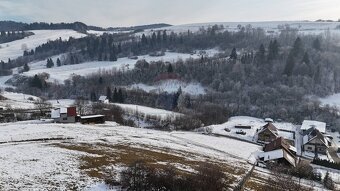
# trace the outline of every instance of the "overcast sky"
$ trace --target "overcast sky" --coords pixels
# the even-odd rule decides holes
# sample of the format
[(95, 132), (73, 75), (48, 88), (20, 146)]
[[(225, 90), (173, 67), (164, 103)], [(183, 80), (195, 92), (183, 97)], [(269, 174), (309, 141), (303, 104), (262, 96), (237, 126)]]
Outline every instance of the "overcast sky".
[(328, 19), (338, 20), (340, 17), (340, 0), (0, 0), (0, 20), (11, 20), (27, 22), (43, 21), (44, 22), (69, 22), (80, 21), (88, 24), (106, 27), (111, 26), (126, 26), (157, 23), (182, 24), (208, 22), (239, 21), (272, 21), (305, 20)]

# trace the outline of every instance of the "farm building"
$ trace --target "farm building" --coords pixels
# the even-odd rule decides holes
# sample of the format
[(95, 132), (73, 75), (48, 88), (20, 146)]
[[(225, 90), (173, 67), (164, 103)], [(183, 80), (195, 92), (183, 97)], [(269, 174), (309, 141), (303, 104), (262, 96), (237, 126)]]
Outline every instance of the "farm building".
[(52, 109), (51, 114), (51, 118), (54, 119), (54, 122), (59, 123), (75, 123), (76, 121), (77, 114), (76, 109), (76, 107), (68, 107), (66, 108), (62, 108)]
[(103, 103), (108, 104), (109, 102), (109, 98), (108, 100), (107, 96), (100, 96), (98, 101), (101, 103)]
[(105, 116), (103, 115), (92, 115), (88, 116), (80, 116), (80, 122), (83, 124), (100, 124), (105, 123)]
[(311, 128), (306, 131), (304, 131), (303, 138), (303, 150), (309, 152), (317, 153), (322, 154), (326, 154), (328, 149), (331, 145), (331, 141), (329, 138), (329, 137), (324, 136), (318, 129), (314, 128)]
[(265, 145), (264, 149), (264, 153), (259, 154), (259, 159), (265, 162), (274, 161), (283, 164), (291, 165), (295, 167), (297, 163), (296, 153), (296, 149), (287, 143), (284, 138), (280, 137), (275, 140)]
[(278, 131), (276, 127), (271, 123), (268, 123), (260, 129), (257, 133), (257, 142), (264, 143), (269, 143), (275, 140), (278, 136)]

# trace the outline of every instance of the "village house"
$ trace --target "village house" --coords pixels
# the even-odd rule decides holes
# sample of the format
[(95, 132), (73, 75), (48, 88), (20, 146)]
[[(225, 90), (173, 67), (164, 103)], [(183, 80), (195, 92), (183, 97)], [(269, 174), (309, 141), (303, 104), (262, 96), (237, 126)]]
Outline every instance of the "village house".
[(64, 107), (62, 108), (52, 109), (51, 113), (51, 117), (54, 121), (56, 123), (75, 123), (76, 121), (77, 116), (76, 107)]
[(257, 137), (257, 142), (261, 143), (265, 143), (266, 144), (271, 142), (275, 140), (278, 136), (278, 129), (271, 123), (267, 123), (266, 125), (261, 128), (261, 129), (257, 131), (256, 135)]
[(103, 103), (108, 104), (109, 102), (109, 98), (108, 100), (107, 96), (100, 96), (98, 101), (101, 103)]
[(330, 138), (323, 135), (317, 128), (313, 127), (303, 132), (303, 151), (308, 152), (316, 153), (321, 154), (327, 154), (327, 151), (328, 149), (331, 145), (332, 144)]
[(273, 161), (277, 162), (282, 164), (291, 165), (295, 167), (297, 163), (296, 153), (296, 149), (287, 142), (284, 138), (280, 137), (279, 137), (278, 138), (264, 146), (264, 152), (259, 154), (259, 160), (266, 162)]

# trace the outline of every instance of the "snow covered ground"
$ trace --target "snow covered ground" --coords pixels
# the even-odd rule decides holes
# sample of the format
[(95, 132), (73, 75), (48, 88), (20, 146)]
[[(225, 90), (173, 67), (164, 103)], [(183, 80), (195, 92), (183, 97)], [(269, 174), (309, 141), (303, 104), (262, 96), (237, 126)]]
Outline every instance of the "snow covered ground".
[[(79, 64), (73, 65), (64, 65), (60, 67), (47, 68), (46, 66), (47, 60), (39, 61), (40, 62), (29, 63), (30, 71), (23, 73), (25, 75), (29, 76), (33, 76), (36, 74), (45, 72), (50, 74), (50, 81), (57, 81), (60, 83), (62, 83), (72, 75), (74, 74), (83, 76), (105, 70), (110, 70), (115, 69), (117, 70), (122, 69), (126, 70), (133, 69), (137, 61), (137, 60), (130, 59), (125, 57), (119, 59), (115, 62), (105, 61), (99, 61), (87, 62)], [(195, 55), (180, 53), (166, 52), (164, 56), (156, 57), (152, 57), (148, 55), (141, 56), (137, 59), (141, 60), (143, 59), (148, 62), (157, 61), (174, 62), (180, 59), (185, 60), (189, 58), (200, 58), (200, 54), (193, 54)], [(212, 56), (219, 51), (212, 49), (206, 51), (208, 55)], [(59, 55), (52, 57), (55, 62), (57, 58), (62, 58), (64, 55)]]
[(183, 114), (178, 113), (161, 109), (158, 109), (144, 106), (129, 104), (113, 104), (120, 107), (126, 112), (132, 115), (136, 114), (138, 112), (140, 116), (140, 114), (152, 116), (156, 117), (160, 117), (162, 119), (172, 118), (172, 119), (177, 117), (183, 115)]
[[(249, 141), (256, 141), (255, 137), (256, 131), (261, 128), (267, 123), (262, 119), (245, 116), (238, 116), (236, 117), (231, 117), (226, 123), (219, 125), (215, 125), (209, 126), (206, 128), (211, 128), (213, 133), (216, 134), (226, 135), (235, 137)], [(293, 133), (286, 131), (290, 131), (294, 132), (296, 127), (293, 124), (289, 123), (274, 122), (273, 125), (278, 128), (279, 132), (278, 132), (280, 137), (281, 136), (285, 138), (290, 140), (294, 140)], [(235, 134), (237, 133), (235, 132), (241, 130), (234, 127), (238, 125), (247, 126), (251, 126), (251, 129), (242, 129), (242, 131), (246, 132), (246, 135)], [(225, 131), (225, 128), (229, 128), (230, 132)]]
[[(340, 24), (339, 22), (318, 22), (296, 21), (271, 21), (267, 22), (222, 22), (200, 23), (188, 24), (172, 26), (168, 27), (160, 28), (161, 30), (165, 30), (172, 31), (178, 33), (184, 33), (189, 30), (193, 32), (197, 32), (201, 27), (207, 28), (216, 25), (223, 25), (226, 30), (231, 31), (238, 31), (238, 25), (244, 26), (248, 25), (252, 25), (253, 28), (262, 28), (269, 34), (274, 34), (279, 32), (279, 26), (289, 25), (292, 28), (298, 29), (300, 33), (309, 34), (320, 34), (324, 33), (328, 29), (330, 29), (331, 33), (336, 34), (340, 34), (340, 30), (335, 28)], [(152, 31), (156, 31), (159, 29), (154, 29), (152, 30), (146, 30), (145, 33), (151, 33)]]
[(0, 49), (0, 60), (7, 61), (10, 57), (10, 59), (14, 59), (18, 57), (23, 55), (23, 51), (26, 49), (30, 50), (35, 48), (40, 45), (50, 40), (55, 40), (61, 38), (62, 40), (66, 40), (70, 37), (76, 38), (80, 38), (85, 36), (87, 35), (71, 30), (31, 30), (33, 31), (29, 31), (34, 33), (34, 35), (25, 38), (20, 40), (13, 41), (8, 43), (0, 44), (1, 48)]
[(323, 98), (319, 98), (320, 101), (322, 105), (326, 106), (327, 105), (339, 108), (340, 110), (340, 93), (338, 94), (334, 94)]
[[(98, 187), (102, 187), (105, 185), (94, 183), (101, 180), (90, 177), (82, 172), (79, 167), (82, 165), (80, 158), (85, 156), (90, 157), (95, 154), (68, 149), (56, 146), (57, 143), (76, 145), (84, 143), (93, 145), (103, 143), (111, 145), (126, 145), (130, 147), (141, 148), (152, 148), (153, 151), (162, 150), (166, 150), (168, 154), (182, 155), (188, 157), (188, 160), (205, 160), (208, 158), (217, 162), (222, 162), (240, 168), (244, 167), (249, 168), (247, 161), (251, 158), (252, 154), (257, 152), (260, 148), (252, 144), (225, 138), (203, 135), (191, 132), (168, 132), (120, 126), (113, 122), (107, 122), (106, 124), (98, 125), (64, 124), (57, 124), (40, 121), (27, 121), (14, 123), (0, 124), (0, 162), (1, 166), (0, 171), (0, 188), (6, 190), (40, 190), (44, 189), (51, 190), (55, 189), (68, 190), (74, 187), (80, 189), (88, 189), (92, 190)], [(72, 140), (52, 141), (11, 143), (11, 141), (29, 140), (36, 139), (46, 139), (49, 138), (75, 138)], [(9, 142), (4, 144), (2, 142)]]
[(192, 95), (204, 95), (206, 92), (205, 88), (200, 84), (198, 83), (187, 83), (177, 80), (164, 80), (166, 81), (161, 81), (156, 83), (153, 85), (148, 85), (140, 83), (138, 84), (134, 84), (127, 88), (134, 89), (139, 89), (143, 90), (147, 92), (164, 92), (173, 93), (177, 92), (180, 87), (181, 87), (182, 92)]
[(5, 108), (9, 106), (12, 108), (16, 108), (25, 109), (34, 108), (34, 102), (35, 100), (39, 100), (40, 98), (30, 95), (20, 93), (16, 93), (4, 91), (1, 95), (8, 99), (6, 100), (1, 100), (0, 102), (0, 106)]

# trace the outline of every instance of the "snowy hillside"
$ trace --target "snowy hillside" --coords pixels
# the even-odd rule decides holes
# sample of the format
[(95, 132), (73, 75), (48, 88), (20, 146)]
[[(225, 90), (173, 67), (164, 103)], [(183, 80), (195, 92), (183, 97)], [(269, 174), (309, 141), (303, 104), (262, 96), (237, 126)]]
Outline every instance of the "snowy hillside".
[[(340, 34), (340, 30), (335, 28), (340, 24), (339, 22), (319, 22), (297, 21), (273, 21), (271, 22), (223, 22), (201, 23), (189, 24), (179, 25), (161, 28), (161, 30), (166, 30), (173, 31), (177, 33), (181, 33), (186, 32), (189, 30), (194, 32), (198, 31), (202, 27), (208, 28), (214, 25), (223, 25), (227, 31), (238, 31), (238, 25), (245, 26), (250, 25), (254, 28), (262, 28), (269, 34), (271, 34), (279, 32), (279, 26), (289, 25), (292, 28), (298, 29), (300, 33), (309, 34), (320, 34), (324, 33), (329, 28), (331, 32), (335, 34)], [(152, 32), (151, 30), (147, 31), (148, 33)], [(156, 30), (158, 29), (153, 29)]]
[(34, 102), (35, 100), (39, 100), (40, 98), (30, 95), (19, 93), (8, 92), (4, 91), (2, 94), (3, 97), (7, 98), (7, 100), (4, 100), (0, 101), (0, 107), (5, 107), (6, 109), (9, 105), (12, 108), (16, 108), (25, 109), (34, 108)]
[[(68, 190), (74, 186), (82, 190), (92, 187), (102, 181), (88, 172), (94, 171), (98, 172), (104, 169), (109, 169), (116, 175), (128, 161), (122, 163), (120, 157), (130, 157), (140, 153), (139, 157), (143, 157), (156, 159), (158, 164), (173, 164), (188, 169), (193, 168), (189, 165), (208, 160), (223, 164), (225, 167), (233, 169), (234, 176), (239, 178), (241, 176), (239, 172), (250, 167), (247, 161), (252, 158), (252, 154), (260, 150), (260, 146), (231, 139), (210, 136), (189, 132), (180, 132), (172, 133), (161, 131), (141, 129), (119, 126), (114, 123), (107, 123), (103, 125), (57, 124), (47, 123), (39, 121), (28, 121), (8, 124), (0, 124), (0, 161), (1, 165), (0, 172), (0, 187), (6, 190), (20, 190), (24, 189), (31, 190), (52, 190), (57, 189)], [(115, 157), (111, 157), (107, 167), (95, 162), (89, 169), (85, 160), (99, 161), (107, 157), (109, 153), (113, 153)], [(72, 140), (38, 141), (28, 141), (49, 138), (72, 138)], [(171, 158), (156, 158), (154, 157), (165, 155)], [(21, 143), (10, 143), (14, 141), (24, 141)], [(241, 147), (245, 149), (235, 149)]]
[(31, 30), (33, 31), (29, 31), (34, 33), (34, 35), (25, 38), (20, 40), (13, 41), (8, 43), (0, 44), (0, 60), (7, 61), (10, 57), (10, 59), (14, 59), (18, 57), (23, 55), (23, 51), (26, 49), (30, 50), (35, 48), (40, 45), (50, 40), (55, 40), (61, 38), (62, 40), (66, 40), (70, 38), (68, 37), (79, 38), (84, 37), (85, 35), (75, 31), (71, 30)]
[[(45, 72), (50, 74), (50, 82), (55, 80), (61, 83), (72, 75), (74, 74), (83, 76), (91, 74), (97, 72), (101, 70), (122, 69), (128, 70), (133, 69), (135, 64), (136, 64), (137, 60), (130, 59), (125, 57), (126, 58), (119, 58), (118, 61), (113, 62), (107, 61), (99, 61), (87, 62), (79, 64), (73, 65), (64, 65), (60, 67), (47, 68), (46, 65), (47, 60), (37, 62), (29, 63), (30, 71), (23, 73), (25, 75), (29, 76), (33, 76), (36, 74)], [(147, 55), (141, 56), (137, 58), (140, 60), (144, 59), (148, 62), (157, 61), (174, 62), (180, 59), (184, 60), (190, 58), (200, 58), (200, 54), (193, 54), (195, 55), (180, 53), (166, 52), (164, 56), (154, 57)], [(218, 52), (217, 50), (213, 49), (211, 50), (207, 50), (206, 53), (211, 56)], [(61, 58), (66, 55), (63, 54), (52, 57), (52, 60), (56, 61), (58, 57)]]
[(138, 112), (140, 116), (140, 114), (152, 116), (159, 117), (162, 119), (171, 118), (175, 118), (175, 117), (183, 115), (183, 114), (178, 113), (161, 109), (158, 109), (144, 106), (128, 104), (114, 104), (120, 107), (126, 112), (132, 115), (136, 114)]
[(201, 84), (197, 83), (187, 83), (177, 80), (166, 80), (164, 81), (160, 81), (153, 85), (148, 85), (140, 83), (141, 84), (135, 84), (130, 86), (129, 88), (134, 89), (139, 89), (143, 90), (147, 92), (164, 92), (173, 93), (177, 92), (180, 87), (182, 91), (183, 92), (192, 95), (202, 95), (206, 93), (205, 89)]

